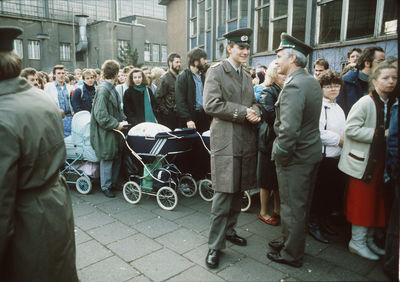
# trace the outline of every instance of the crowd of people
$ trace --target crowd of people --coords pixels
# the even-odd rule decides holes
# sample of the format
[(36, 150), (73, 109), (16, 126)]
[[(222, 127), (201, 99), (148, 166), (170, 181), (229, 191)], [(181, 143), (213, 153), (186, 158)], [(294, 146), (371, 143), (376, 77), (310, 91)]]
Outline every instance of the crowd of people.
[[(391, 279), (398, 276), (398, 199), (399, 195), (398, 118), (398, 100), (395, 95), (398, 69), (396, 58), (385, 58), (385, 50), (376, 46), (349, 49), (347, 56), (348, 60), (340, 74), (329, 68), (329, 58), (318, 58), (313, 64), (313, 76), (306, 69), (308, 56), (312, 51), (311, 47), (289, 35), (282, 34), (276, 58), (270, 65), (251, 69), (245, 66), (250, 53), (252, 29), (240, 29), (225, 34), (227, 59), (209, 66), (206, 52), (199, 47), (188, 51), (187, 68), (181, 71), (182, 59), (178, 53), (168, 54), (168, 69), (130, 66), (121, 67), (116, 60), (106, 60), (100, 69), (76, 69), (70, 73), (61, 65), (56, 65), (50, 74), (30, 68), (21, 69), (21, 59), (7, 45), (0, 60), (0, 136), (5, 145), (0, 148), (1, 163), (0, 181), (2, 202), (11, 202), (17, 191), (22, 190), (28, 202), (33, 197), (42, 198), (52, 191), (68, 203), (61, 203), (65, 210), (53, 216), (63, 217), (65, 235), (64, 244), (73, 245), (73, 223), (71, 206), (65, 183), (58, 173), (66, 154), (61, 140), (71, 134), (71, 122), (74, 114), (81, 111), (91, 112), (90, 135), (91, 144), (100, 162), (100, 187), (106, 197), (114, 197), (118, 184), (123, 148), (122, 140), (115, 135), (114, 130), (123, 130), (143, 122), (161, 123), (171, 129), (186, 127), (195, 129), (201, 133), (210, 129), (211, 143), (211, 180), (215, 192), (211, 210), (211, 225), (208, 243), (209, 249), (205, 261), (208, 268), (216, 268), (227, 240), (237, 245), (246, 246), (247, 240), (236, 233), (235, 228), (240, 212), (242, 191), (258, 187), (260, 191), (260, 210), (258, 217), (264, 224), (282, 227), (282, 239), (267, 243), (272, 250), (266, 254), (270, 260), (296, 267), (302, 267), (307, 232), (318, 241), (328, 244), (338, 232), (330, 220), (333, 215), (343, 215), (351, 225), (351, 238), (348, 244), (349, 251), (369, 260), (377, 260), (384, 256), (384, 269)], [(15, 249), (6, 249), (6, 244), (15, 238), (15, 232), (28, 228), (21, 222), (12, 221), (15, 212), (28, 216), (22, 210), (14, 211), (13, 204), (2, 205), (0, 258), (3, 267), (6, 253), (19, 251)], [(42, 269), (53, 277), (69, 277), (64, 281), (76, 281), (76, 269), (67, 263), (64, 269)], [(4, 37), (15, 38), (19, 33), (12, 28), (0, 30)], [(64, 252), (66, 261), (75, 260), (75, 247)], [(23, 93), (24, 101), (11, 98), (6, 93)], [(375, 243), (385, 235), (386, 246)], [(19, 278), (23, 274), (15, 272), (9, 275)], [(40, 201), (32, 208), (39, 212)], [(57, 236), (49, 232), (43, 236)], [(37, 229), (28, 229), (26, 235)]]

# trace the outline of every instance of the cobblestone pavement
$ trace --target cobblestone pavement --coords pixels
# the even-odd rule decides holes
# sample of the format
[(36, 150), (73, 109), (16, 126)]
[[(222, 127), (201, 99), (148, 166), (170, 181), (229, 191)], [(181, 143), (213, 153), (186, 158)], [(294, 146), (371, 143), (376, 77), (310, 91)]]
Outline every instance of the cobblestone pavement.
[(370, 280), (377, 281), (387, 280), (382, 271), (382, 262), (372, 262), (349, 253), (346, 248), (344, 236), (335, 239), (328, 245), (320, 243), (309, 237), (307, 239), (306, 255), (303, 267), (298, 269), (272, 262), (266, 257), (267, 241), (279, 238), (281, 228), (267, 225), (256, 218), (259, 207), (257, 195), (253, 196), (253, 204), (249, 211), (240, 215), (236, 230), (238, 234), (247, 238), (249, 244), (245, 247), (235, 246), (228, 242), (227, 247), (222, 254), (219, 268), (215, 270), (208, 270), (204, 262), (207, 251), (207, 239), (209, 227), (209, 214), (211, 203), (203, 201), (198, 194), (189, 199), (179, 195), (179, 203), (174, 211), (164, 211), (157, 204), (155, 197), (143, 196), (138, 205), (131, 205), (124, 200), (122, 192), (118, 192), (116, 198), (106, 198), (98, 188), (88, 195), (82, 195), (71, 189), (76, 229), (77, 267), (80, 280), (84, 282), (93, 281), (238, 281), (362, 281)]

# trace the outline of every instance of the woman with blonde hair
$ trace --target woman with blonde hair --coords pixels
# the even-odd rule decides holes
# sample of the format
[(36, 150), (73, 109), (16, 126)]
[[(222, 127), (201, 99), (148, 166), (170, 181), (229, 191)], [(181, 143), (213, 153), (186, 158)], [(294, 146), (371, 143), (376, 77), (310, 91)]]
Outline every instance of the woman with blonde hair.
[[(275, 61), (273, 61), (269, 66), (265, 75), (265, 80), (263, 83), (264, 88), (260, 96), (259, 102), (261, 105), (263, 120), (259, 132), (257, 179), (258, 187), (260, 187), (260, 195), (261, 209), (258, 218), (267, 224), (275, 226), (279, 224), (280, 202), (277, 178), (274, 162), (271, 159), (272, 146), (275, 136), (273, 126), (275, 119), (275, 104), (277, 100), (284, 83), (286, 76), (278, 73)], [(273, 190), (274, 200), (274, 205), (272, 217), (269, 213), (268, 204), (271, 193)]]

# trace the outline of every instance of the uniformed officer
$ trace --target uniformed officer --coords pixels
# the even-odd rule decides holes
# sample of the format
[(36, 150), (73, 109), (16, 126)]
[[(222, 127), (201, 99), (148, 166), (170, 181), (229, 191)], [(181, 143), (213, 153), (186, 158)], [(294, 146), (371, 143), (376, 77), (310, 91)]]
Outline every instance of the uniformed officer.
[(13, 27), (0, 27), (0, 163), (0, 281), (62, 281), (69, 282), (78, 281), (75, 263), (75, 257), (74, 224), (70, 194), (66, 182), (59, 172), (65, 164), (65, 150), (63, 126), (61, 114), (53, 100), (41, 90), (29, 84), (26, 79), (19, 77), (23, 63), (17, 53), (13, 51), (13, 41), (22, 33), (21, 29)]
[(251, 29), (246, 28), (233, 31), (224, 35), (228, 42), (226, 49), (228, 58), (210, 68), (206, 77), (203, 102), (205, 112), (213, 118), (210, 129), (211, 133), (211, 177), (215, 194), (212, 205), (211, 214), (211, 225), (208, 242), (209, 250), (206, 259), (206, 265), (211, 268), (216, 268), (219, 263), (220, 250), (225, 248), (226, 239), (237, 245), (243, 246), (247, 243), (245, 239), (237, 235), (234, 229), (241, 209), (242, 190), (256, 188), (256, 141), (254, 131), (254, 125), (260, 121), (260, 110), (257, 105), (253, 91), (251, 77), (242, 67), (250, 53), (250, 37), (252, 33)]
[(290, 265), (296, 267), (301, 267), (304, 254), (306, 233), (306, 223), (308, 211), (319, 163), (322, 157), (319, 124), (320, 111), (322, 104), (322, 90), (317, 80), (304, 69), (307, 62), (307, 56), (311, 53), (312, 48), (286, 33), (282, 33), (280, 46), (276, 51), (277, 57), (276, 61), (278, 72), (287, 76), (285, 83), (276, 104), (276, 117), (274, 128), (276, 135), (272, 153), (272, 157), (275, 161), (281, 200), (281, 220), (283, 241), (273, 241), (268, 244), (274, 251), (268, 253), (268, 258), (276, 262)]

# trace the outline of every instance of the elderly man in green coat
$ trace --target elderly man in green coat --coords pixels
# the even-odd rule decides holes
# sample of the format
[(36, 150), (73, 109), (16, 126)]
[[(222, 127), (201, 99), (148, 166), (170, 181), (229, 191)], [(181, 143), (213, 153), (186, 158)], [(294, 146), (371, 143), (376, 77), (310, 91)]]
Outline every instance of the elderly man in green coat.
[(13, 27), (0, 27), (0, 95), (0, 236), (0, 281), (31, 281), (50, 282), (54, 281), (67, 282), (78, 281), (75, 262), (74, 222), (70, 195), (67, 184), (59, 172), (65, 165), (65, 150), (62, 117), (54, 101), (41, 90), (30, 85), (27, 80), (18, 77), (22, 66), (21, 58), (13, 51), (12, 42), (23, 30)]
[(91, 144), (97, 156), (100, 160), (100, 176), (101, 188), (106, 197), (115, 197), (111, 189), (117, 185), (118, 178), (121, 162), (122, 141), (118, 137), (113, 131), (113, 129), (120, 130), (124, 128), (123, 122), (126, 118), (120, 106), (121, 102), (114, 85), (119, 73), (119, 63), (113, 60), (106, 60), (102, 66), (102, 71), (104, 79), (97, 88), (94, 100), (91, 114), (90, 135)]
[(322, 104), (322, 91), (318, 81), (304, 69), (307, 63), (307, 57), (312, 48), (284, 32), (281, 36), (281, 43), (277, 51), (277, 65), (278, 73), (286, 75), (286, 80), (276, 104), (276, 117), (274, 128), (276, 135), (271, 156), (275, 161), (281, 201), (281, 220), (283, 241), (273, 241), (268, 244), (274, 251), (267, 254), (268, 258), (276, 262), (286, 264), (295, 267), (301, 267), (305, 249), (306, 225), (308, 210), (316, 178), (319, 163), (322, 158), (322, 147), (319, 128), (319, 120)]

